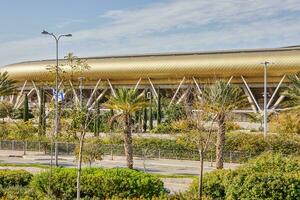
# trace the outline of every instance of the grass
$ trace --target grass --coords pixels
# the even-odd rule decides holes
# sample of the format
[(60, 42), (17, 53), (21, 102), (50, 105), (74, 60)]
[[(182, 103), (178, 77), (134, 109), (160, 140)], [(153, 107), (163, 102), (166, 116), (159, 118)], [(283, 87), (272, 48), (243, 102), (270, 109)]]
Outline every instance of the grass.
[(30, 167), (41, 168), (46, 169), (50, 168), (50, 166), (41, 164), (21, 164), (5, 163), (0, 163), (0, 166), (5, 167), (9, 166), (10, 167)]
[(194, 178), (198, 177), (197, 175), (183, 174), (159, 174), (149, 173), (159, 178)]

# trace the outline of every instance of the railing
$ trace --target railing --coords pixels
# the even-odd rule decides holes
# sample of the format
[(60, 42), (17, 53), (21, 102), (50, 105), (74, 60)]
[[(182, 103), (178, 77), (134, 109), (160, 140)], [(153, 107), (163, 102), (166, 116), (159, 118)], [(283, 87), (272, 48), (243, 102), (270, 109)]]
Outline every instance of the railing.
[[(167, 149), (165, 148), (147, 148), (139, 146), (134, 146), (134, 151), (133, 153), (135, 157), (139, 157), (143, 159), (166, 159), (189, 160), (199, 160), (199, 156), (198, 151), (194, 150)], [(24, 151), (28, 151), (39, 152), (45, 154), (45, 155), (50, 154), (50, 142), (34, 141), (26, 141), (6, 140), (4, 141), (0, 141), (0, 150)], [(247, 160), (258, 155), (249, 152), (229, 151), (224, 153), (224, 158), (225, 162), (229, 162), (238, 163), (247, 161)], [(125, 156), (123, 144), (102, 144), (98, 146), (103, 150), (104, 155), (117, 156)], [(61, 142), (57, 142), (59, 155), (74, 155), (76, 146), (76, 143)], [(210, 151), (206, 153), (204, 160), (208, 161), (213, 162), (215, 161), (215, 152)]]

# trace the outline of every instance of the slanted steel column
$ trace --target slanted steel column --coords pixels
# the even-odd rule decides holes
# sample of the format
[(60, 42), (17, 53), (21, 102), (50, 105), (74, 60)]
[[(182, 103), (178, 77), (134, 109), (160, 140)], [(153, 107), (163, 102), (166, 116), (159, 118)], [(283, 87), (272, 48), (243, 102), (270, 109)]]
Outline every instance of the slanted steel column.
[(182, 100), (186, 97), (190, 90), (190, 88), (187, 88), (186, 90), (181, 96), (176, 103), (177, 104), (181, 103)]
[(71, 89), (73, 92), (74, 98), (75, 96), (75, 102), (77, 106), (79, 102), (79, 98), (77, 94), (75, 89), (71, 80), (69, 80), (69, 83), (71, 87)]
[(104, 95), (108, 89), (109, 88), (105, 88), (101, 93), (92, 104), (89, 108), (90, 109), (91, 109), (95, 106), (96, 102), (100, 100)]
[(134, 91), (136, 91), (142, 79), (141, 77), (136, 84), (134, 88)]
[(256, 108), (255, 104), (252, 99), (246, 87), (244, 86), (242, 86), (243, 89), (245, 94), (246, 94), (248, 100), (250, 104), (252, 109), (254, 112), (255, 113), (257, 113), (257, 106)]
[(113, 96), (116, 97), (116, 94), (114, 89), (109, 79), (107, 79), (109, 86), (111, 90)]
[(282, 83), (286, 76), (287, 75), (284, 75), (277, 86), (270, 99), (267, 105), (267, 108), (269, 108), (271, 103), (272, 103), (272, 102), (280, 87)]
[(184, 76), (180, 83), (176, 91), (171, 100), (171, 102), (170, 102), (168, 107), (170, 107), (173, 102), (175, 99), (181, 87), (185, 80), (185, 78)]
[(148, 80), (151, 86), (152, 90), (155, 95), (155, 96), (157, 100), (158, 95), (156, 90), (150, 78), (148, 76)]
[(254, 97), (254, 96), (249, 87), (246, 81), (243, 76), (241, 76), (242, 80), (243, 80), (244, 84), (246, 87), (253, 101), (257, 107), (260, 113), (261, 111), (262, 113), (262, 111), (257, 102), (255, 98)]
[(99, 79), (94, 88), (87, 102), (86, 107), (89, 107), (92, 101), (92, 99), (95, 93), (96, 92), (99, 85), (101, 81), (101, 79)]
[(23, 85), (22, 88), (17, 97), (14, 107), (15, 108), (18, 106), (20, 98), (22, 97), (24, 90), (25, 87), (27, 83), (27, 80), (26, 80)]

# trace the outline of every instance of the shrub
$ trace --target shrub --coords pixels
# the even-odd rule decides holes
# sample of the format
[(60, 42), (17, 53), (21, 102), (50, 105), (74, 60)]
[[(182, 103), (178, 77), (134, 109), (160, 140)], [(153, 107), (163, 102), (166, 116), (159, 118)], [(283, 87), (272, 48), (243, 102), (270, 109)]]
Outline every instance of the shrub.
[[(90, 167), (92, 163), (98, 160), (102, 160), (103, 153), (102, 144), (103, 144), (102, 140), (98, 139), (96, 139), (89, 143), (84, 144), (82, 151), (82, 162), (84, 163), (88, 163)], [(79, 158), (79, 151), (80, 149), (78, 144), (75, 149), (75, 157), (77, 161)]]
[(165, 134), (173, 133), (174, 131), (172, 125), (169, 123), (165, 122), (163, 123), (162, 123), (158, 125), (149, 132), (154, 133), (163, 133), (161, 134), (167, 133)]
[[(156, 177), (149, 174), (128, 169), (105, 169), (87, 168), (82, 170), (81, 183), (81, 195), (85, 198), (97, 198), (102, 199), (115, 197), (126, 198), (142, 197), (147, 198), (157, 197), (166, 192), (163, 186), (163, 182)], [(76, 169), (62, 169), (58, 168), (53, 171), (51, 191), (55, 198), (64, 199), (71, 199), (76, 197)], [(32, 183), (33, 188), (40, 193), (46, 194), (48, 190), (48, 184), (49, 172), (45, 172), (34, 176)]]
[(31, 180), (32, 176), (32, 174), (24, 170), (0, 170), (0, 187), (3, 188), (9, 187), (12, 186), (24, 186), (28, 185)]
[[(267, 153), (262, 155), (233, 171), (229, 170), (217, 170), (204, 175), (203, 184), (204, 194), (213, 199), (228, 199), (232, 200), (237, 199), (289, 199), (300, 199), (300, 162), (294, 157), (285, 157), (280, 154), (275, 154)], [(193, 182), (189, 191), (190, 192), (196, 194), (198, 182), (197, 180)]]
[(271, 130), (277, 133), (279, 133), (285, 135), (289, 135), (296, 134), (300, 135), (300, 111), (298, 110), (292, 110), (294, 111), (283, 112), (278, 115), (271, 118)]

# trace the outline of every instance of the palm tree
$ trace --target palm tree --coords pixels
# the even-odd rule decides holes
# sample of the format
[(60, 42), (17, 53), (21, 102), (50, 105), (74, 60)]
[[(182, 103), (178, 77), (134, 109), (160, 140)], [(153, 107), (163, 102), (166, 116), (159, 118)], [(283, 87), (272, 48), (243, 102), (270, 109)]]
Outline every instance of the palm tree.
[(10, 79), (8, 75), (8, 72), (2, 72), (4, 73), (0, 73), (0, 96), (6, 96), (12, 94), (15, 89), (15, 85), (14, 87), (15, 81)]
[(288, 76), (288, 78), (291, 84), (290, 84), (288, 88), (284, 93), (285, 96), (288, 97), (289, 100), (287, 100), (286, 104), (295, 108), (299, 108), (300, 106), (300, 81), (299, 76), (300, 78), (300, 73), (299, 71), (296, 75), (292, 75)]
[(120, 117), (122, 118), (123, 126), (124, 145), (127, 164), (128, 168), (132, 169), (133, 167), (133, 157), (132, 136), (131, 134), (132, 130), (132, 122), (131, 118), (133, 114), (137, 111), (138, 111), (147, 106), (147, 103), (144, 98), (142, 94), (138, 96), (135, 90), (131, 89), (127, 89), (123, 88), (116, 91), (116, 95), (109, 98), (109, 100), (105, 105), (107, 108), (112, 109), (117, 111), (117, 114), (112, 118), (117, 119), (115, 118)]
[(218, 129), (217, 133), (216, 150), (216, 169), (223, 169), (223, 154), (225, 141), (226, 123), (226, 118), (227, 114), (234, 110), (243, 106), (245, 102), (245, 97), (242, 92), (241, 88), (235, 85), (229, 84), (222, 80), (217, 80), (214, 84), (205, 86), (202, 95), (200, 105), (204, 111), (212, 114), (217, 123)]

